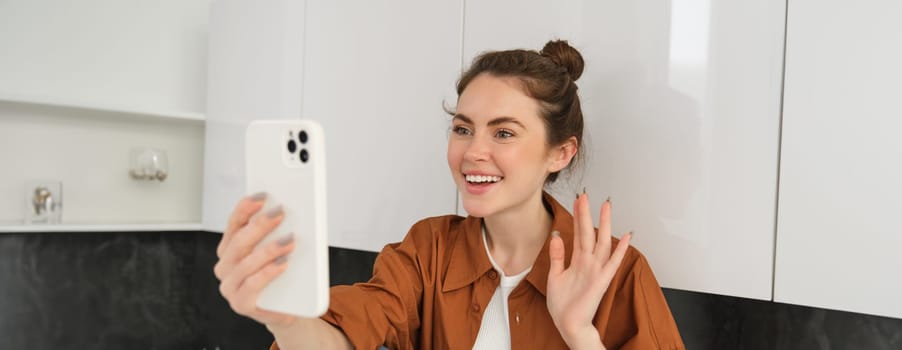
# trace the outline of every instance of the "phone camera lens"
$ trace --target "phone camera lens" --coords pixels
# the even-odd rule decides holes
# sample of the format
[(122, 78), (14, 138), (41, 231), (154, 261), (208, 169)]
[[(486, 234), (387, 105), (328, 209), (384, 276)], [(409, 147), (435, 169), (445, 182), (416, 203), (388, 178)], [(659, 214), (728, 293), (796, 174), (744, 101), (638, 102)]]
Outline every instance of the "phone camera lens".
[(309, 159), (309, 154), (306, 149), (302, 149), (300, 153), (300, 158), (303, 163), (306, 163)]
[(294, 140), (290, 140), (287, 145), (289, 152), (294, 153), (297, 149), (297, 145), (295, 141)]
[(300, 131), (298, 135), (299, 139), (302, 144), (306, 144), (307, 140), (308, 140), (308, 136), (306, 132), (302, 130), (303, 131)]

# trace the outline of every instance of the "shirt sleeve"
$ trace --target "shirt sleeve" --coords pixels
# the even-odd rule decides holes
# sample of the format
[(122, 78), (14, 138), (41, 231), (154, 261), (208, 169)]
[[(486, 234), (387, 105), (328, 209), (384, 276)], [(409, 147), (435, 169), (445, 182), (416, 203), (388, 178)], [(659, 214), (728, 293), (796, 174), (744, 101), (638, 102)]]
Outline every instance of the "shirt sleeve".
[(406, 239), (401, 243), (386, 246), (378, 256), (374, 265), (373, 276), (367, 283), (360, 283), (350, 286), (335, 286), (330, 289), (330, 307), (322, 319), (342, 330), (356, 349), (375, 349), (384, 344), (393, 349), (413, 349), (420, 323), (419, 308), (422, 298), (423, 284), (417, 261), (416, 250), (411, 242)]
[(608, 320), (597, 325), (605, 324), (604, 329), (598, 328), (607, 349), (636, 350), (648, 350), (652, 349), (669, 350), (685, 350), (684, 346), (677, 327), (662, 291), (646, 259), (639, 251), (634, 251), (636, 256), (632, 261), (631, 266), (621, 266), (625, 271), (612, 301), (609, 305), (610, 311)]
[[(383, 346), (393, 349), (409, 350), (419, 348), (418, 340), (421, 329), (420, 307), (423, 299), (424, 285), (432, 283), (436, 261), (435, 251), (438, 245), (435, 227), (431, 221), (425, 219), (413, 225), (401, 243), (387, 244), (378, 255), (373, 266), (373, 275), (369, 281), (352, 285), (343, 285), (330, 288), (330, 306), (321, 319), (341, 330), (351, 343), (355, 349), (376, 349)], [(275, 341), (271, 346), (270, 350), (280, 350)]]

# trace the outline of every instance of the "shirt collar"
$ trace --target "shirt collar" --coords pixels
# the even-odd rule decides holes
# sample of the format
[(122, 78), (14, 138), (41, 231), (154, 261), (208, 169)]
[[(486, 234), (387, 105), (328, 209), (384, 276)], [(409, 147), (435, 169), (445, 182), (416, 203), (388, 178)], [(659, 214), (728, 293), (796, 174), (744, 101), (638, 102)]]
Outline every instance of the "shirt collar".
[[(442, 290), (444, 292), (452, 291), (471, 284), (493, 268), (483, 245), (481, 236), (482, 218), (468, 216), (462, 223), (451, 247), (451, 256)], [(573, 240), (573, 224), (571, 214), (556, 200), (548, 192), (543, 192), (543, 203), (552, 210), (552, 231), (558, 230), (566, 248), (565, 261), (565, 266), (569, 265)], [(545, 296), (550, 263), (548, 252), (551, 235), (549, 234), (531, 270), (524, 279)]]

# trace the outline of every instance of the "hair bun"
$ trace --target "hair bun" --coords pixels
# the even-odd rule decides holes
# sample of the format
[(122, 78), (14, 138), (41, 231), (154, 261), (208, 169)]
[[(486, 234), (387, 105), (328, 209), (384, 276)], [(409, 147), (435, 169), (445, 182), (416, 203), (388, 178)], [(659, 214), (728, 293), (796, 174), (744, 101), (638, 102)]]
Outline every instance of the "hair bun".
[(584, 61), (581, 54), (565, 40), (552, 40), (547, 42), (539, 53), (543, 56), (550, 58), (552, 61), (566, 69), (572, 80), (575, 81), (581, 76), (584, 68)]

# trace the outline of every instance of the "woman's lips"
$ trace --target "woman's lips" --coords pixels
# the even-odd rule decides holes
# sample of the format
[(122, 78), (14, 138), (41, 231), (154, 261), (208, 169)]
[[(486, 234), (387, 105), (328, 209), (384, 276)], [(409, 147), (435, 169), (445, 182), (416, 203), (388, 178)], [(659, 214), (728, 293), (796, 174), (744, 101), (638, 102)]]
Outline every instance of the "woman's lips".
[(489, 191), (497, 185), (503, 180), (496, 182), (488, 182), (480, 183), (466, 182), (466, 188), (467, 192), (473, 195), (480, 195), (484, 194)]

